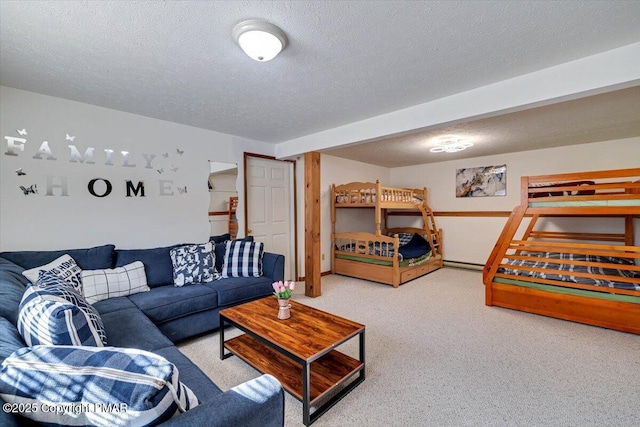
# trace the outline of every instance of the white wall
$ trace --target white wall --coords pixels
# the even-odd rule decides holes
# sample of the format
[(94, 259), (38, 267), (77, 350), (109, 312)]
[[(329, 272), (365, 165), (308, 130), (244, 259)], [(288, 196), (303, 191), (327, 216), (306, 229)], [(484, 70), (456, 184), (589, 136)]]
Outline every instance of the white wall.
[[(428, 186), (428, 202), (434, 211), (510, 211), (520, 203), (520, 176), (640, 167), (640, 137), (626, 139), (490, 156), (443, 162), (391, 169), (391, 185), (401, 187)], [(444, 230), (444, 258), (448, 260), (484, 264), (508, 218), (444, 217), (436, 217), (437, 225)], [(456, 169), (501, 164), (507, 164), (507, 196), (489, 197), (455, 198), (455, 179)], [(622, 220), (600, 218), (593, 220), (584, 218), (560, 221), (547, 219), (548, 229), (555, 229), (582, 226), (588, 221), (591, 230), (604, 232), (620, 232), (623, 225)]]
[[(6, 87), (0, 87), (0, 131), (2, 135), (0, 157), (0, 250), (38, 250), (71, 248), (112, 243), (121, 248), (148, 247), (183, 242), (207, 241), (210, 229), (207, 213), (210, 200), (206, 184), (209, 173), (209, 160), (242, 164), (242, 153), (246, 151), (273, 155), (273, 145), (251, 141), (229, 135)], [(112, 194), (101, 198), (91, 195), (86, 187), (93, 178), (107, 179), (113, 186)], [(74, 144), (82, 155), (88, 147), (94, 147), (94, 164), (70, 162), (70, 144)], [(126, 197), (125, 184), (127, 180), (144, 182), (146, 197)], [(67, 180), (68, 197), (62, 196), (61, 188), (52, 188), (52, 196), (46, 196), (47, 176), (51, 176), (54, 184)], [(56, 160), (34, 159), (43, 141), (47, 141)], [(9, 144), (6, 138), (24, 138), (23, 149), (15, 148), (16, 156), (7, 155)], [(38, 194), (24, 195), (20, 187), (37, 186)], [(113, 149), (113, 165), (106, 165), (105, 149)], [(128, 151), (131, 167), (123, 166), (121, 151)], [(98, 194), (105, 192), (104, 182), (99, 181), (94, 190)], [(143, 154), (156, 156), (148, 169)], [(14, 171), (20, 167), (27, 175), (20, 176)], [(162, 191), (160, 180), (172, 181), (164, 184), (167, 188)], [(27, 135), (21, 136), (17, 131), (26, 129)], [(75, 137), (74, 141), (67, 140), (66, 134)], [(180, 194), (178, 188), (186, 188), (186, 193)]]

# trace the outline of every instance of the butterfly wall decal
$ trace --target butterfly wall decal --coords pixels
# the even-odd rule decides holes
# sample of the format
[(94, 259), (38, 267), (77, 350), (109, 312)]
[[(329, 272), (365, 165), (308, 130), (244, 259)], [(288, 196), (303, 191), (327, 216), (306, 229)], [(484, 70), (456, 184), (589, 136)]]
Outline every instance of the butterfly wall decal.
[(182, 155), (184, 154), (184, 150), (176, 149), (176, 151), (178, 155)]
[(160, 174), (164, 173), (164, 169), (162, 168), (158, 169), (157, 168), (157, 172)]
[(173, 172), (177, 172), (179, 168), (174, 166), (173, 164), (171, 168), (171, 169)]
[(186, 194), (187, 192), (187, 188), (185, 185), (183, 188), (179, 187), (177, 187), (179, 194)]
[(18, 129), (17, 132), (19, 135), (23, 136), (27, 135), (27, 132), (25, 128), (21, 129)]
[(15, 170), (15, 171), (18, 177), (19, 176), (24, 176), (27, 174), (21, 169), (23, 168), (19, 168)]
[(75, 136), (72, 136), (67, 133), (66, 136), (66, 140), (73, 142), (75, 140)]
[(167, 153), (165, 153), (161, 155), (165, 158), (168, 158), (169, 156), (169, 154)]
[(26, 196), (30, 194), (36, 194), (38, 193), (37, 186), (38, 185), (34, 184), (29, 187), (20, 186), (19, 188), (23, 191), (24, 195)]

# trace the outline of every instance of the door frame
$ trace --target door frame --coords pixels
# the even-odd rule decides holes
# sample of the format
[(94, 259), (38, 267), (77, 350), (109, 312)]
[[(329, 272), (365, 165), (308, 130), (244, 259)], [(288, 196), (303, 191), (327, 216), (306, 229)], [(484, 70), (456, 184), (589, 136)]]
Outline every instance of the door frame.
[(291, 176), (293, 187), (293, 197), (292, 201), (293, 207), (293, 220), (291, 226), (290, 224), (294, 243), (293, 250), (294, 280), (298, 281), (298, 240), (297, 231), (298, 227), (297, 212), (297, 190), (296, 167), (296, 160), (280, 160), (273, 156), (247, 152), (244, 152), (243, 159), (243, 174), (244, 208), (244, 235), (247, 236), (249, 228), (248, 221), (248, 203), (247, 168), (247, 160), (250, 157), (289, 163), (293, 166)]

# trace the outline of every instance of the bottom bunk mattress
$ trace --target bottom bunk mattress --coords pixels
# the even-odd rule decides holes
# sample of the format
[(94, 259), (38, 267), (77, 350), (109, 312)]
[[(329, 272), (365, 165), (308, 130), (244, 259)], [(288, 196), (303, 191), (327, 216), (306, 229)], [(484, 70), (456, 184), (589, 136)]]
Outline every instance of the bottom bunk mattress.
[[(569, 253), (547, 252), (523, 253), (519, 255), (540, 258), (536, 260), (511, 259), (507, 262), (511, 267), (498, 269), (498, 273), (508, 274), (514, 276), (518, 276), (552, 280), (564, 282), (620, 289), (640, 291), (640, 284), (630, 282), (623, 279), (640, 279), (640, 272), (627, 268), (635, 266), (631, 261), (614, 257)], [(609, 280), (601, 276), (615, 276), (621, 278), (618, 280)], [(576, 264), (574, 262), (590, 264), (588, 265)], [(536, 268), (535, 272), (529, 268)]]
[[(378, 265), (388, 266), (392, 266), (393, 264), (392, 258), (387, 259), (378, 259), (370, 258), (362, 256), (339, 253), (336, 253), (335, 257), (338, 259), (341, 259), (366, 263)], [(431, 257), (431, 252), (430, 250), (425, 254), (415, 258), (405, 258), (400, 255), (400, 259), (399, 264), (400, 267), (415, 266), (420, 265), (428, 261)]]

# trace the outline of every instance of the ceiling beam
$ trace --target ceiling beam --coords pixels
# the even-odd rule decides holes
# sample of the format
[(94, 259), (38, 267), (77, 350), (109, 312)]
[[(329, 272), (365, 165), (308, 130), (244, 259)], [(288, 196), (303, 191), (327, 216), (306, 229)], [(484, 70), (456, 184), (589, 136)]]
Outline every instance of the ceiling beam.
[(276, 144), (276, 158), (287, 158), (307, 152), (317, 151), (411, 132), (474, 120), (556, 103), (640, 85), (640, 42), (629, 45), (506, 80), (418, 105)]

